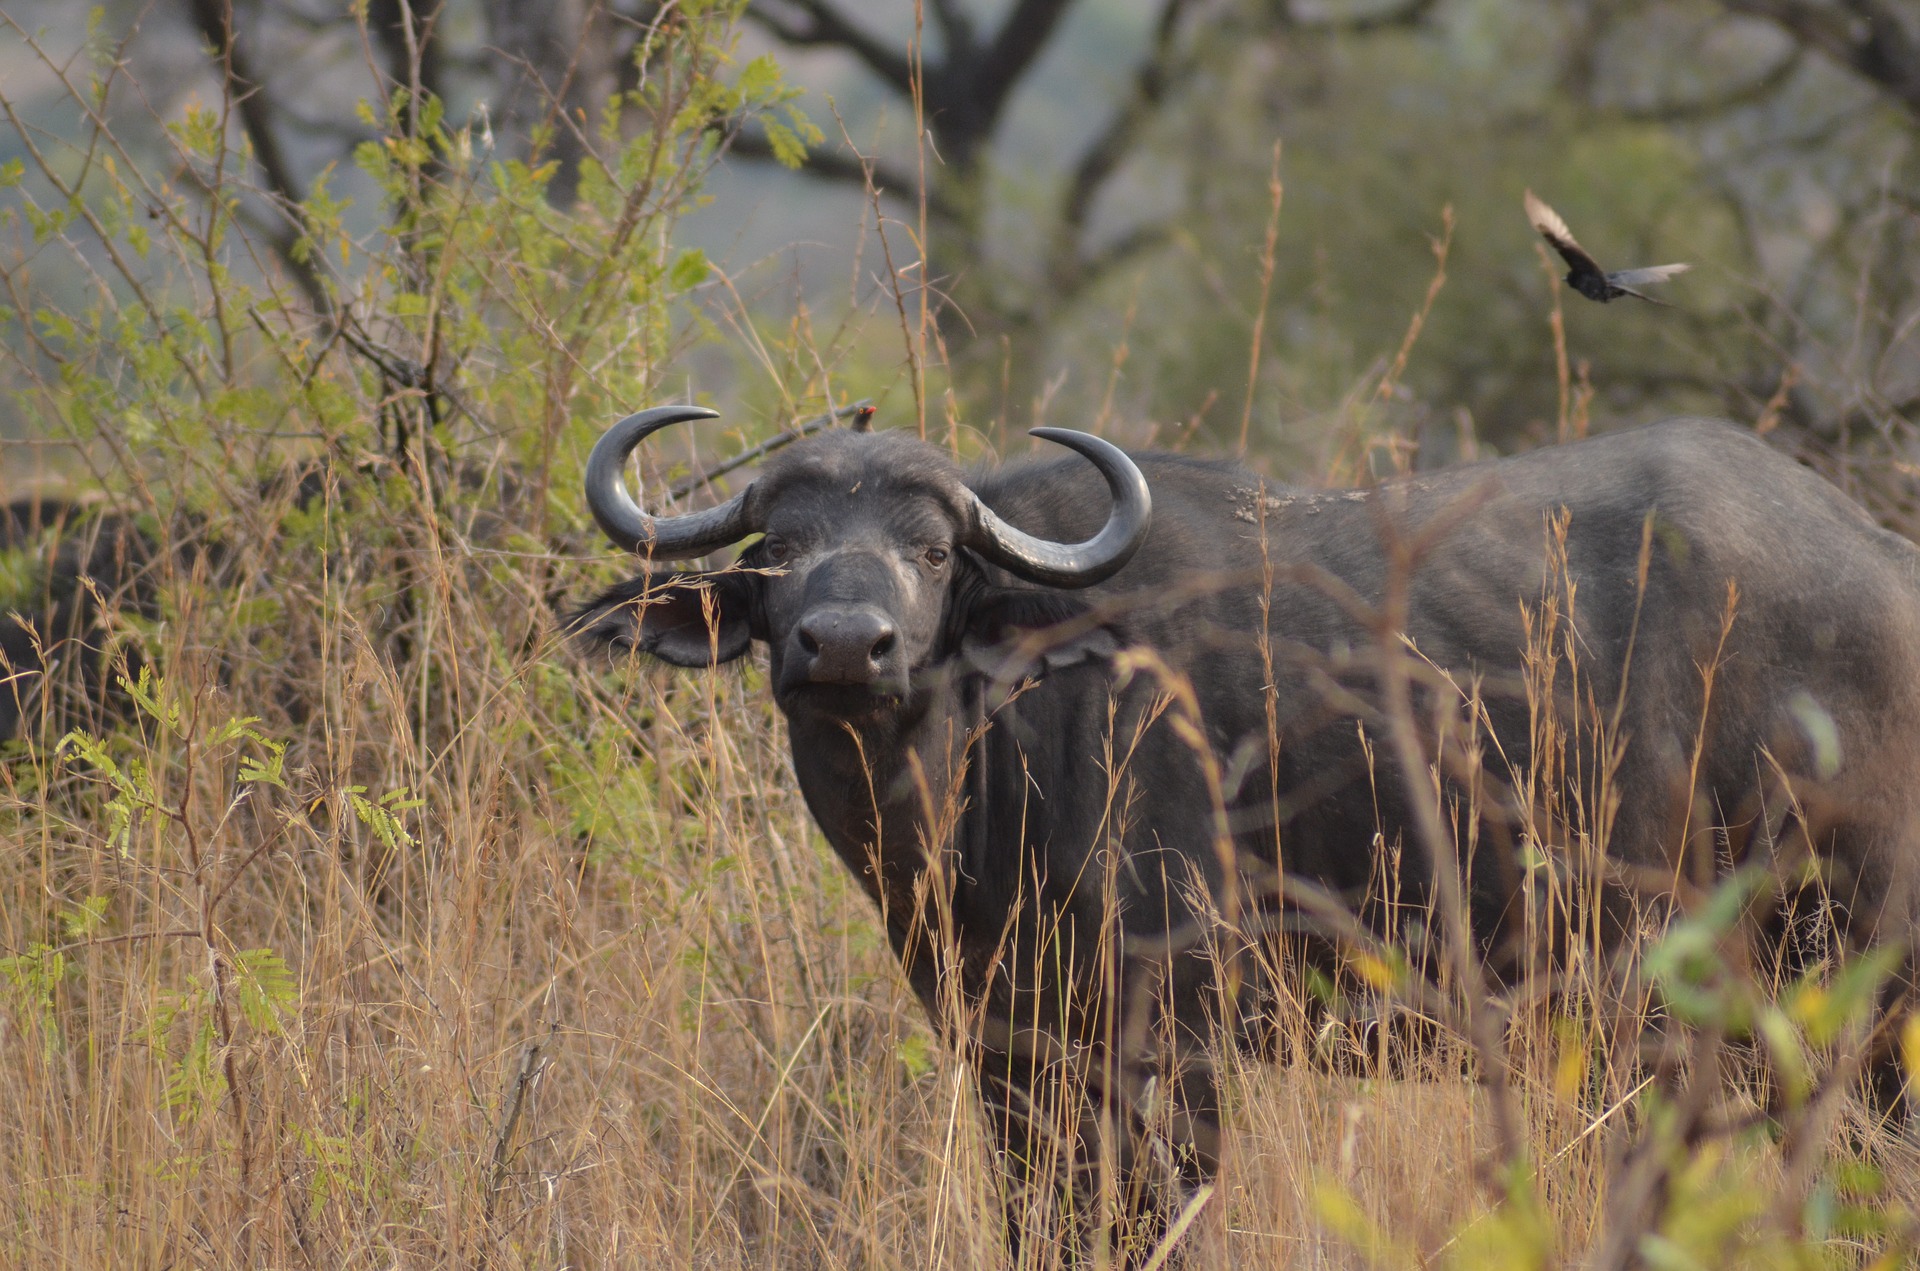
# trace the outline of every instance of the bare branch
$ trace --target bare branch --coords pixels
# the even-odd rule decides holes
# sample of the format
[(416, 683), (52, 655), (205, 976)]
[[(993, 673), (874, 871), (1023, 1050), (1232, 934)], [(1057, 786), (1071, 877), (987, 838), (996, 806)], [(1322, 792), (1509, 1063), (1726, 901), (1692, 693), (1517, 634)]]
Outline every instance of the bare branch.
[(931, 5), (943, 37), (946, 61), (951, 62), (965, 60), (974, 55), (974, 31), (971, 20), (954, 0), (931, 0)]
[(1285, 0), (1276, 7), (1280, 23), (1284, 25), (1308, 29), (1360, 34), (1417, 25), (1437, 5), (1437, 0), (1410, 0), (1367, 13), (1351, 14), (1307, 11), (1299, 12), (1289, 0)]
[(501, 92), (493, 101), (495, 125), (526, 144), (544, 134), (541, 156), (558, 162), (546, 189), (549, 205), (569, 209), (577, 198), (582, 166), (594, 155), (595, 143), (587, 119), (594, 116), (603, 102), (602, 92), (616, 78), (608, 59), (620, 50), (620, 43), (599, 24), (605, 6), (525, 3), (520, 0), (487, 0), (488, 46)]
[(187, 0), (193, 20), (221, 63), (225, 86), (240, 114), (255, 157), (271, 190), (289, 204), (302, 203), (304, 194), (288, 166), (272, 129), (271, 108), (261, 81), (253, 74), (247, 54), (238, 47), (233, 22), (232, 0)]
[(333, 305), (323, 281), (309, 260), (300, 259), (296, 250), (300, 235), (298, 209), (305, 197), (280, 148), (272, 124), (272, 109), (261, 82), (254, 74), (246, 54), (238, 47), (233, 22), (232, 0), (186, 0), (192, 18), (218, 59), (223, 77), (223, 90), (240, 112), (242, 124), (269, 191), (290, 223), (283, 230), (267, 234), (270, 245), (318, 312), (327, 314)]
[(828, 412), (775, 435), (698, 474), (682, 478), (669, 487), (667, 500), (676, 502), (691, 493), (713, 483), (726, 475), (792, 443), (832, 426), (838, 420), (853, 414), (869, 420), (874, 410), (872, 399), (862, 399), (850, 404), (832, 408)]
[(1115, 114), (1098, 138), (1088, 147), (1077, 165), (1063, 205), (1063, 228), (1075, 237), (1086, 221), (1098, 191), (1131, 151), (1147, 122), (1165, 100), (1173, 83), (1189, 74), (1195, 65), (1191, 57), (1175, 63), (1176, 38), (1181, 17), (1193, 0), (1164, 0), (1150, 49), (1136, 70), (1132, 94)]
[(914, 77), (913, 68), (905, 54), (890, 48), (846, 18), (826, 0), (752, 0), (745, 14), (783, 42), (797, 46), (837, 46), (851, 53), (903, 95), (911, 95)]
[(1767, 100), (1795, 74), (1805, 61), (1805, 46), (1797, 46), (1786, 57), (1754, 78), (1720, 92), (1698, 96), (1687, 100), (1655, 103), (1651, 105), (1613, 107), (1608, 113), (1627, 120), (1664, 123), (1677, 123), (1711, 118), (1739, 108)]
[(1069, 278), (1061, 280), (1061, 284), (1056, 290), (1056, 299), (1070, 299), (1098, 283), (1114, 271), (1142, 255), (1163, 245), (1173, 237), (1177, 221), (1170, 219), (1139, 226), (1077, 265)]
[(1012, 90), (1044, 48), (1073, 0), (1019, 0), (962, 86), (956, 83), (949, 87), (970, 94), (982, 119), (996, 119)]
[(1808, 0), (1721, 0), (1728, 11), (1769, 21), (1801, 44), (1814, 49), (1863, 78), (1900, 103), (1909, 113), (1920, 117), (1920, 32), (1885, 0), (1841, 0), (1841, 4), (1813, 3)]
[(523, 1045), (515, 1074), (503, 1100), (504, 1110), (495, 1137), (491, 1154), (490, 1178), (484, 1200), (484, 1213), (491, 1218), (495, 1202), (506, 1180), (508, 1155), (514, 1133), (522, 1114), (529, 1088), (545, 1069), (541, 1053), (553, 1040), (558, 1026), (550, 1023), (544, 1035), (528, 1039)]
[(396, 85), (445, 101), (444, 62), (436, 28), (445, 8), (445, 0), (368, 0), (366, 23), (386, 56), (387, 73)]
[[(799, 171), (826, 180), (841, 181), (865, 187), (869, 171), (859, 161), (840, 148), (813, 147), (809, 149)], [(776, 161), (776, 152), (764, 135), (741, 130), (724, 143), (726, 152), (741, 158)], [(882, 192), (903, 198), (909, 198), (917, 185), (916, 179), (906, 172), (880, 164), (872, 164), (871, 170), (872, 179)], [(930, 195), (930, 210), (943, 217), (951, 216), (951, 210), (935, 193)]]

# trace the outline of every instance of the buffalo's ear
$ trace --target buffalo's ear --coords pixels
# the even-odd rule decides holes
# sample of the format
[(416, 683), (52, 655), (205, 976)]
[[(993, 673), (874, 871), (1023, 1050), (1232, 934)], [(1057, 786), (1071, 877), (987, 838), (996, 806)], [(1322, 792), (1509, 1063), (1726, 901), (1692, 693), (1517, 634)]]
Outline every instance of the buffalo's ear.
[(1002, 678), (1056, 669), (1086, 660), (1110, 657), (1122, 643), (1100, 613), (1080, 598), (1056, 591), (994, 588), (974, 598), (967, 608), (960, 643), (962, 656), (979, 669)]
[(762, 638), (753, 588), (754, 575), (731, 570), (696, 574), (662, 573), (643, 575), (617, 585), (570, 616), (564, 624), (568, 633), (592, 643), (643, 652), (677, 666), (703, 668), (734, 660), (746, 653), (755, 637)]

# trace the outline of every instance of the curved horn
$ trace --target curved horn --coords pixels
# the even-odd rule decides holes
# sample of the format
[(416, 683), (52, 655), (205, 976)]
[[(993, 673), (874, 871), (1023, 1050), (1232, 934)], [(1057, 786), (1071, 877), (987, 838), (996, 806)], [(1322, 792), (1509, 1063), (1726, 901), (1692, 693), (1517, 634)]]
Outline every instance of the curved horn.
[(1026, 580), (1064, 588), (1086, 587), (1109, 578), (1124, 566), (1143, 542), (1151, 523), (1151, 495), (1144, 475), (1122, 450), (1101, 438), (1073, 430), (1039, 427), (1030, 434), (1072, 448), (1093, 463), (1108, 483), (1114, 505), (1106, 525), (1092, 538), (1077, 544), (1062, 544), (1034, 537), (1010, 526), (974, 495), (975, 529), (967, 544), (991, 562)]
[(627, 492), (622, 475), (627, 456), (646, 436), (678, 422), (719, 417), (717, 411), (690, 405), (662, 406), (633, 414), (612, 425), (593, 446), (585, 469), (585, 488), (588, 505), (600, 527), (619, 547), (663, 561), (699, 557), (735, 542), (756, 530), (747, 514), (745, 489), (722, 505), (687, 515), (657, 518), (646, 513)]

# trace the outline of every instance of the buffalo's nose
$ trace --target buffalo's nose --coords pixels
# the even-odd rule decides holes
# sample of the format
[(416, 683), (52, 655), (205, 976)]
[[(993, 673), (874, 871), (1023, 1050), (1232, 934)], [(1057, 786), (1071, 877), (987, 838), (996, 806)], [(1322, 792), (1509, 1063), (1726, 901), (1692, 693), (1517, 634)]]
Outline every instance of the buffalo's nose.
[(868, 608), (818, 610), (805, 616), (796, 629), (795, 638), (810, 682), (867, 685), (891, 678), (896, 672), (897, 629), (886, 615)]

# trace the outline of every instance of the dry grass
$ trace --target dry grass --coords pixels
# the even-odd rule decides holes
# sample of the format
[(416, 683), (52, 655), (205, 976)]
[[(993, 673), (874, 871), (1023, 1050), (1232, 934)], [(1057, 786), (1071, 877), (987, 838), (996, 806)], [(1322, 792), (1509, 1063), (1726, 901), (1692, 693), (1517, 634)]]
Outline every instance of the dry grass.
[[(756, 669), (705, 676), (583, 664), (557, 642), (555, 608), (614, 565), (589, 560), (572, 495), (584, 421), (660, 396), (687, 338), (663, 316), (681, 267), (653, 245), (696, 188), (700, 118), (670, 127), (714, 62), (700, 32), (667, 33), (651, 127), (629, 132), (600, 201), (556, 222), (533, 185), (460, 165), (472, 133), (432, 138), (444, 188), (422, 197), (420, 171), (389, 173), (397, 205), (443, 231), (430, 253), (413, 233), (353, 245), (369, 270), (332, 339), (276, 294), (212, 275), (219, 214), (140, 182), (131, 156), (101, 190), (72, 192), (87, 211), (49, 239), (93, 267), (150, 205), (171, 253), (163, 291), (208, 325), (203, 341), (143, 363), (169, 320), (141, 290), (153, 327), (18, 328), (9, 381), (160, 542), (146, 579), (108, 621), (124, 670), (149, 700), (116, 713), (78, 709), (73, 660), (0, 770), (0, 1096), (0, 1263), (24, 1266), (992, 1267), (1005, 1262), (994, 1165), (966, 1069), (939, 1043), (902, 983), (870, 906), (812, 827), (789, 773), (783, 732)], [(1281, 1066), (1246, 1066), (1224, 1053), (1230, 1126), (1224, 1186), (1188, 1235), (1192, 1266), (1548, 1266), (1601, 1240), (1609, 1176), (1671, 1151), (1669, 1197), (1727, 1228), (1701, 1235), (1665, 1209), (1646, 1218), (1681, 1248), (1794, 1266), (1809, 1247), (1852, 1258), (1845, 1224), (1814, 1232), (1797, 1216), (1820, 1194), (1839, 1206), (1865, 1187), (1824, 1164), (1811, 1176), (1761, 1131), (1663, 1139), (1637, 1070), (1577, 1020), (1528, 1018), (1490, 1043), (1477, 999), (1454, 977), (1444, 999), (1465, 1023), (1405, 1081), (1334, 1076), (1304, 1058), (1325, 1039), (1295, 1037)], [(1884, 1168), (1882, 1249), (1913, 1210), (1915, 1155), (1848, 1103), (1819, 1141)], [(853, 338), (819, 349), (798, 337), (760, 347), (784, 405), (824, 398)], [(928, 318), (896, 273), (892, 295), (924, 429)], [(1540, 794), (1542, 846), (1582, 819)], [(1493, 1045), (1510, 1071), (1495, 1090), (1464, 1075)], [(1550, 683), (1556, 629), (1543, 611), (1535, 665)], [(314, 214), (314, 240), (339, 256), (346, 232)], [(1025, 1267), (1057, 1266), (1063, 1251), (1033, 1243)], [(1543, 715), (1541, 753), (1574, 743)], [(301, 502), (272, 473), (317, 477)], [(97, 301), (117, 304), (126, 287), (99, 280)], [(1356, 435), (1375, 385), (1354, 392)], [(98, 738), (62, 741), (77, 718)]]
[[(212, 610), (169, 624), (154, 648), (164, 702), (119, 734), (111, 754), (135, 787), (129, 831), (117, 841), (100, 767), (37, 747), (0, 768), (0, 814), (9, 837), (0, 938), (9, 953), (51, 943), (65, 967), (44, 997), (16, 978), (3, 1020), (17, 1078), (0, 1095), (0, 1170), (20, 1181), (1, 1240), (9, 1261), (29, 1265), (287, 1265), (982, 1266), (1001, 1250), (991, 1170), (968, 1081), (902, 991), (868, 905), (820, 843), (787, 776), (781, 735), (753, 673), (697, 678), (574, 670), (546, 639), (503, 653), (497, 615), (529, 597), (463, 579), (444, 564), (426, 578), (414, 627), (439, 634), (405, 670), (373, 652), (380, 639), (346, 606), (291, 592), (288, 609), (312, 608), (288, 644), (315, 640), (317, 713), (302, 726), (277, 712), (250, 727), (285, 748), (282, 782), (240, 778), (272, 749), (247, 735), (219, 743), (223, 723), (285, 684), (277, 665), (212, 665), (230, 633)], [(1331, 1248), (1315, 1236), (1313, 1185), (1323, 1172), (1351, 1183), (1386, 1222), (1410, 1194), (1438, 1239), (1477, 1204), (1469, 1170), (1474, 1100), (1462, 1082), (1366, 1085), (1296, 1072), (1247, 1078), (1229, 1205), (1234, 1244), (1274, 1265), (1318, 1265)], [(288, 587), (292, 562), (261, 559), (244, 573)], [(432, 676), (446, 714), (422, 721), (418, 703)], [(405, 792), (390, 822), (355, 804)]]
[[(18, 1265), (856, 1267), (980, 1267), (1003, 1261), (994, 1168), (966, 1070), (937, 1042), (900, 980), (868, 904), (814, 831), (788, 774), (783, 734), (756, 669), (704, 676), (581, 664), (556, 642), (545, 592), (581, 565), (422, 532), (420, 503), (334, 497), (305, 522), (334, 526), (323, 553), (296, 534), (248, 539), (214, 571), (203, 555), (160, 553), (154, 621), (123, 615), (120, 634), (161, 671), (150, 700), (92, 754), (58, 745), (57, 694), (43, 697), (38, 743), (0, 764), (0, 946), (8, 955), (2, 1043), (16, 1078), (0, 1090), (0, 1174), (15, 1180), (0, 1259)], [(1482, 1170), (1499, 1148), (1485, 1089), (1466, 1079), (1471, 1045), (1445, 1042), (1409, 1081), (1340, 1077), (1302, 1060), (1313, 1040), (1296, 1039), (1283, 1066), (1230, 1066), (1226, 1186), (1189, 1235), (1193, 1266), (1425, 1266), (1457, 1255), (1508, 1206)], [(1554, 1256), (1575, 1256), (1599, 1237), (1608, 1172), (1633, 1152), (1639, 1111), (1616, 1108), (1634, 1073), (1571, 1070), (1565, 1019), (1513, 1033), (1510, 1089)], [(1711, 1182), (1764, 1188), (1788, 1172), (1780, 1150), (1751, 1135), (1713, 1141)], [(1912, 1151), (1863, 1129), (1904, 1201), (1912, 1202)], [(1555, 623), (1545, 614), (1536, 661), (1549, 674)], [(1037, 1247), (1026, 1265), (1055, 1266), (1060, 1250)]]

